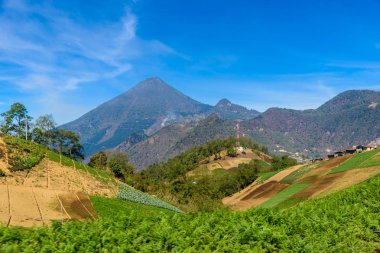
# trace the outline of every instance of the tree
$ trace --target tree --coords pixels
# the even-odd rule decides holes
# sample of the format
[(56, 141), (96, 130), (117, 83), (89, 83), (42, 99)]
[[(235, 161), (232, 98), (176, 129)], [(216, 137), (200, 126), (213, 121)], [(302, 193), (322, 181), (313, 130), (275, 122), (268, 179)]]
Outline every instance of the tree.
[(272, 169), (275, 170), (283, 169), (288, 167), (293, 166), (297, 164), (297, 160), (286, 155), (281, 157), (275, 156), (273, 156), (272, 161)]
[(61, 154), (66, 156), (77, 160), (80, 159), (84, 159), (83, 151), (83, 147), (80, 143), (80, 137), (76, 133), (62, 129), (59, 129), (52, 132), (53, 140), (53, 145), (59, 152)]
[(227, 150), (227, 155), (231, 157), (236, 157), (237, 155), (236, 148), (232, 146), (230, 146)]
[(21, 137), (25, 136), (26, 129), (25, 128), (27, 123), (31, 122), (32, 118), (28, 114), (28, 112), (26, 108), (23, 104), (17, 102), (17, 103), (12, 104), (10, 110), (7, 111), (1, 114), (2, 117), (4, 117), (4, 121), (1, 127), (1, 131), (5, 134), (13, 134), (19, 137)]
[(107, 154), (105, 152), (101, 151), (91, 156), (90, 160), (91, 161), (87, 164), (91, 167), (102, 169), (106, 169), (107, 167)]
[(134, 173), (134, 169), (133, 165), (129, 164), (128, 157), (127, 153), (119, 151), (112, 151), (108, 153), (108, 159), (107, 164), (109, 168), (114, 174), (117, 178), (124, 179), (125, 175), (130, 175)]
[(57, 125), (52, 115), (48, 114), (46, 115), (41, 116), (36, 120), (35, 124), (35, 128), (33, 130), (33, 137), (35, 141), (48, 147), (52, 145), (54, 135), (53, 131)]

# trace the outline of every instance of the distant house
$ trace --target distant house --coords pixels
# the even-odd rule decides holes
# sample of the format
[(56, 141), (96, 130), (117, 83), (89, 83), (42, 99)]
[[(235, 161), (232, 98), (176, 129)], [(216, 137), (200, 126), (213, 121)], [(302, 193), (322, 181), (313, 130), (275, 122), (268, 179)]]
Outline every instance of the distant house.
[(345, 154), (346, 153), (342, 151), (338, 151), (334, 153), (335, 158), (336, 157), (340, 156), (344, 156)]
[(358, 151), (357, 150), (356, 148), (349, 148), (351, 149), (346, 149), (345, 152), (345, 154), (354, 154)]
[(336, 157), (335, 154), (330, 154), (329, 156), (328, 154), (328, 159), (331, 159)]
[(368, 151), (376, 149), (376, 147), (374, 146), (366, 146), (365, 149), (366, 147), (366, 151)]
[(358, 145), (357, 147), (356, 145), (356, 150), (357, 152), (366, 151), (367, 149), (367, 147), (362, 145)]

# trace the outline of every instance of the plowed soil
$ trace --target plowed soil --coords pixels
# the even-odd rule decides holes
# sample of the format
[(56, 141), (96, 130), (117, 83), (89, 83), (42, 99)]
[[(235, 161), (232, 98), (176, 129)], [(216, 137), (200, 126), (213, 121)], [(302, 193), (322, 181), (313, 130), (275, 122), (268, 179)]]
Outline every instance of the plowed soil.
[(232, 207), (233, 210), (243, 210), (255, 207), (263, 203), (268, 200), (287, 187), (289, 185), (278, 183), (285, 177), (302, 167), (302, 165), (298, 165), (287, 169), (283, 170), (270, 178), (261, 184), (255, 182), (246, 188), (239, 192), (229, 197), (224, 198), (223, 201), (224, 204)]

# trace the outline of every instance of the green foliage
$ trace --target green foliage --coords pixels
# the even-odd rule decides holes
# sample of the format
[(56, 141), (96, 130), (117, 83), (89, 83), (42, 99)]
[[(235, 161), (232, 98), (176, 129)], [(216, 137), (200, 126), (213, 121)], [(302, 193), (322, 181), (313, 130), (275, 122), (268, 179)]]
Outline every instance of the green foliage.
[(11, 171), (17, 171), (30, 169), (37, 165), (44, 157), (46, 150), (45, 148), (33, 142), (24, 140), (16, 137), (10, 136), (4, 136), (4, 140), (7, 145), (8, 151), (8, 161), (11, 167), (10, 168)]
[(267, 180), (278, 173), (282, 171), (282, 169), (278, 170), (272, 171), (261, 173), (260, 176), (259, 180), (262, 182), (263, 182)]
[(273, 207), (286, 200), (295, 194), (301, 191), (307, 187), (309, 185), (307, 184), (294, 184), (296, 185), (291, 185), (283, 190), (279, 193), (273, 197), (269, 200), (263, 203), (261, 206), (262, 207), (266, 208)]
[(1, 132), (5, 134), (9, 134), (18, 136), (19, 137), (25, 137), (26, 128), (26, 122), (27, 120), (29, 124), (32, 119), (33, 118), (28, 115), (28, 111), (24, 105), (20, 103), (14, 103), (9, 110), (1, 114), (2, 117), (4, 117), (4, 121), (2, 126), (1, 127)]
[[(380, 230), (379, 212), (380, 208), (380, 176), (368, 181), (324, 198), (311, 200), (290, 209), (282, 210), (257, 208), (244, 212), (232, 212), (224, 210), (211, 213), (193, 213), (185, 215), (161, 212), (143, 212), (138, 208), (122, 208), (120, 212), (105, 212), (106, 206), (101, 207), (104, 211), (99, 213), (103, 218), (94, 221), (80, 222), (55, 223), (50, 227), (25, 229), (0, 227), (0, 252), (183, 252), (373, 252), (380, 247), (378, 236), (372, 230)], [(95, 203), (95, 208), (99, 207), (99, 203)], [(112, 203), (109, 207), (117, 206)]]
[(56, 150), (61, 154), (68, 157), (78, 160), (79, 159), (84, 159), (83, 148), (83, 147), (80, 143), (80, 136), (75, 133), (74, 132), (65, 130), (60, 128), (61, 129), (56, 129), (51, 133), (52, 137), (53, 145), (52, 143), (52, 148)]
[(360, 153), (355, 155), (337, 167), (331, 170), (330, 173), (337, 173), (341, 172), (358, 168), (362, 168), (380, 165), (380, 161), (379, 157), (376, 157), (380, 151), (380, 149), (377, 149), (369, 151)]
[(107, 168), (107, 156), (105, 152), (102, 151), (90, 157), (90, 160), (88, 164), (91, 167), (100, 168), (98, 169), (103, 169), (103, 170)]
[(96, 211), (100, 217), (105, 218), (114, 218), (121, 214), (123, 214), (131, 212), (135, 212), (139, 214), (139, 216), (149, 217), (150, 216), (158, 216), (161, 214), (169, 214), (173, 215), (177, 213), (168, 209), (158, 207), (154, 206), (141, 204), (127, 200), (123, 200), (115, 198), (108, 198), (97, 196), (91, 196), (91, 201)]
[(123, 184), (119, 184), (119, 188), (117, 196), (118, 199), (126, 200), (138, 203), (145, 205), (155, 206), (163, 208), (177, 212), (182, 213), (182, 211), (175, 207), (157, 198), (155, 198), (149, 195), (137, 190)]
[[(211, 156), (217, 155), (224, 151), (235, 147), (236, 139), (232, 138), (226, 139), (214, 140), (200, 147), (196, 147), (177, 156), (163, 163), (150, 166), (149, 168), (133, 176), (133, 186), (137, 189), (159, 196), (160, 198), (169, 200), (185, 210), (200, 211), (198, 210), (208, 211), (223, 208), (220, 200), (224, 197), (228, 196), (242, 189), (253, 182), (257, 177), (258, 170), (262, 167), (254, 161), (249, 164), (242, 164), (237, 168), (227, 172), (218, 171), (211, 174), (207, 173), (194, 176), (189, 175), (188, 172), (197, 169), (201, 161)], [(242, 138), (244, 145), (248, 148), (261, 147), (248, 138)]]
[(286, 155), (281, 157), (275, 156), (272, 159), (272, 166), (273, 170), (279, 170), (284, 169), (288, 167), (293, 166), (297, 164), (297, 160)]
[(310, 171), (313, 167), (312, 165), (306, 165), (291, 173), (281, 180), (280, 182), (286, 184), (291, 184), (293, 183), (303, 175)]
[(227, 149), (227, 155), (231, 157), (235, 157), (237, 156), (237, 152), (235, 147), (231, 146)]
[(130, 175), (134, 173), (134, 169), (133, 165), (129, 164), (128, 161), (128, 157), (127, 153), (119, 151), (111, 151), (113, 152), (108, 152), (107, 157), (107, 165), (109, 169), (110, 169), (117, 178), (124, 180), (127, 175)]

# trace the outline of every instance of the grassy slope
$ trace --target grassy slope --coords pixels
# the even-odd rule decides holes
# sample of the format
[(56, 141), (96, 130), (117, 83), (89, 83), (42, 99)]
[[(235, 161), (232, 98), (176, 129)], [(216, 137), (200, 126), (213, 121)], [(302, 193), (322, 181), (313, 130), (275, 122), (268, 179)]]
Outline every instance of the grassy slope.
[(310, 171), (313, 168), (312, 165), (306, 165), (293, 172), (281, 180), (280, 182), (286, 184), (291, 184), (293, 183), (299, 178), (303, 175)]
[(199, 213), (186, 215), (158, 212), (147, 213), (135, 208), (124, 208), (116, 202), (109, 204), (110, 208), (123, 208), (122, 212), (112, 213), (105, 211), (107, 207), (103, 206), (103, 218), (90, 222), (70, 222), (62, 225), (57, 223), (51, 228), (30, 229), (12, 228), (0, 228), (0, 252), (33, 252), (37, 251), (52, 252), (137, 252), (165, 252), (169, 251), (180, 252), (209, 252), (213, 251), (226, 252), (371, 252), (380, 247), (377, 236), (371, 230), (380, 230), (380, 190), (380, 177), (376, 177), (368, 181), (324, 198), (308, 201), (296, 207), (282, 211), (258, 208), (245, 212), (237, 212), (221, 211), (213, 213)]
[(295, 184), (286, 188), (269, 200), (263, 203), (261, 206), (262, 207), (266, 208), (273, 207), (286, 200), (295, 194), (301, 191), (307, 187), (309, 185), (307, 184)]
[(363, 168), (380, 165), (380, 160), (377, 156), (380, 151), (380, 149), (376, 149), (371, 151), (361, 153), (354, 156), (348, 160), (341, 164), (341, 165), (330, 171), (330, 173), (337, 173), (341, 172), (358, 168)]

